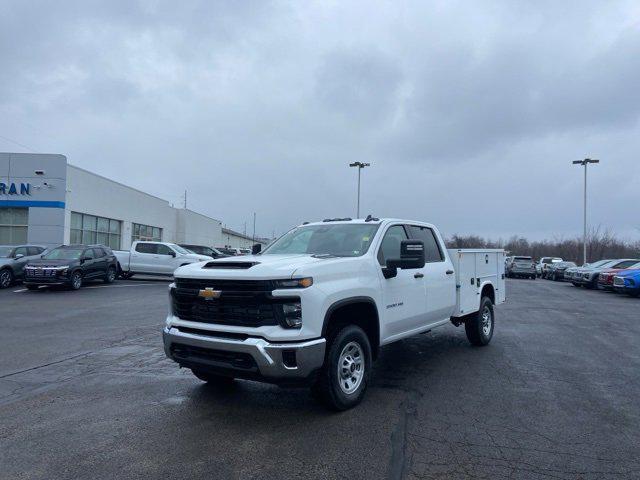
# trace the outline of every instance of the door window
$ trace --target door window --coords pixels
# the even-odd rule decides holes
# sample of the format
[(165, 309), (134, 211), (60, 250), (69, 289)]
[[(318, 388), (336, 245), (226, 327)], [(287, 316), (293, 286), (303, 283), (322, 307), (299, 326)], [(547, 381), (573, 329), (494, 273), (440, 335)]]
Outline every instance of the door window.
[(150, 254), (156, 254), (157, 252), (157, 245), (152, 243), (138, 243), (135, 248), (136, 252)]
[(378, 261), (381, 266), (385, 266), (388, 259), (400, 259), (401, 241), (408, 239), (404, 226), (400, 225), (395, 225), (388, 229), (385, 234), (378, 252)]
[(25, 247), (18, 247), (20, 248), (16, 248), (14, 252), (14, 256), (15, 258), (18, 254), (19, 255), (27, 256), (27, 248)]
[(409, 227), (412, 237), (418, 240), (422, 240), (424, 242), (425, 252), (425, 261), (428, 263), (444, 261), (444, 256), (441, 250), (434, 233), (431, 228), (411, 225)]
[(28, 255), (31, 256), (35, 256), (40, 254), (44, 250), (40, 247), (28, 247)]
[(96, 257), (94, 257), (93, 249), (89, 249), (85, 250), (83, 257), (87, 260), (92, 260)]
[(161, 255), (170, 255), (174, 252), (167, 246), (162, 244), (158, 244), (160, 245), (157, 245), (157, 253)]
[(103, 250), (99, 248), (94, 248), (93, 251), (95, 258), (101, 258), (105, 256), (105, 254)]

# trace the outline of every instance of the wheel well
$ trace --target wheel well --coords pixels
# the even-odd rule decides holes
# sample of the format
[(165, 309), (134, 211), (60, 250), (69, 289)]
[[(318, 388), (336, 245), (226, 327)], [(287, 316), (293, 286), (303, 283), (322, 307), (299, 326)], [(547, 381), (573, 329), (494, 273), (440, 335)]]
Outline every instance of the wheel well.
[(493, 285), (489, 284), (486, 284), (482, 289), (481, 294), (481, 298), (485, 297), (485, 296), (490, 298), (492, 303), (495, 304), (495, 293)]
[(357, 325), (367, 334), (371, 347), (373, 359), (377, 358), (380, 342), (379, 322), (377, 309), (372, 299), (366, 299), (355, 299), (339, 302), (330, 307), (326, 315), (322, 331), (322, 335), (326, 337), (340, 326), (349, 325)]

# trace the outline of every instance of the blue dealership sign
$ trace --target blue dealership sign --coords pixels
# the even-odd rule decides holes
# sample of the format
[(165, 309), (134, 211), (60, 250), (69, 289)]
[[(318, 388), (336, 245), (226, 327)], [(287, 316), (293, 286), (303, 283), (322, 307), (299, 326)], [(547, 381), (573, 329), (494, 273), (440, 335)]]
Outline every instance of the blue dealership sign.
[(19, 190), (16, 183), (11, 183), (7, 184), (0, 182), (0, 195), (27, 195), (27, 196), (31, 195), (30, 190), (31, 186), (30, 183), (19, 183)]

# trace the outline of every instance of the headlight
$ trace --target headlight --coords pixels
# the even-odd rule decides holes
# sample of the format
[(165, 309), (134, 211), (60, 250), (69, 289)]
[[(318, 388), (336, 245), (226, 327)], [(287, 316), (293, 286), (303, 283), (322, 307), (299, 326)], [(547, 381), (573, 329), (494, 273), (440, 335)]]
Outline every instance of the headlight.
[(275, 285), (277, 289), (294, 288), (307, 288), (313, 285), (313, 277), (306, 277), (304, 278), (295, 279), (279, 280), (275, 280)]
[(300, 328), (302, 324), (301, 311), (301, 302), (292, 302), (283, 304), (284, 319), (287, 327), (292, 328)]

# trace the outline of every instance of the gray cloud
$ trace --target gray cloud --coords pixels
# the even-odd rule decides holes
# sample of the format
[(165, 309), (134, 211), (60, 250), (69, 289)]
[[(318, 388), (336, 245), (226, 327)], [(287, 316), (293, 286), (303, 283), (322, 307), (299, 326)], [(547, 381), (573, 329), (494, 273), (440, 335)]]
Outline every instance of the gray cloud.
[[(374, 164), (364, 172), (363, 205), (375, 214), (429, 219), (440, 224), (445, 231), (496, 236), (516, 233), (538, 237), (579, 233), (581, 177), (569, 161), (589, 155), (603, 158), (593, 172), (591, 221), (632, 237), (640, 235), (634, 216), (640, 172), (637, 160), (640, 68), (640, 15), (632, 2), (566, 2), (443, 2), (348, 2), (332, 4), (289, 2), (167, 2), (18, 1), (5, 3), (0, 18), (0, 134), (39, 151), (64, 153), (72, 163), (177, 202), (184, 187), (189, 189), (192, 207), (240, 229), (256, 210), (259, 230), (280, 232), (300, 221), (355, 212), (355, 171), (345, 165), (356, 159)], [(24, 150), (0, 137), (0, 151)]]

